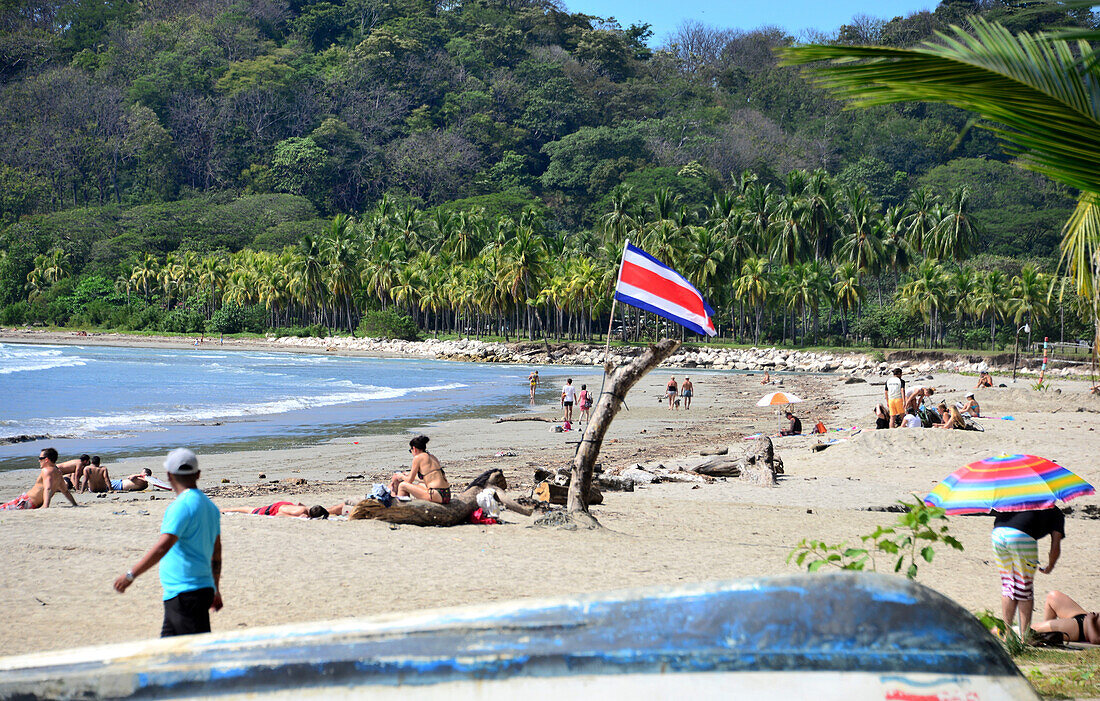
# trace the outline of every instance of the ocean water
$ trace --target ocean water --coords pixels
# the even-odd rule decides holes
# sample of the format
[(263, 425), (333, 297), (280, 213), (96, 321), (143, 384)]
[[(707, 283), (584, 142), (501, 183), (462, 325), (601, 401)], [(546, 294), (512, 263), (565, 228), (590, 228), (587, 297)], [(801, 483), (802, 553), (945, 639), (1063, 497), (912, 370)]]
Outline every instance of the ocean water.
[[(34, 467), (38, 451), (49, 444), (66, 457), (86, 452), (111, 459), (156, 454), (178, 445), (217, 450), (304, 445), (340, 436), (397, 431), (416, 422), (521, 410), (528, 406), (528, 366), (200, 349), (196, 350), (0, 344), (0, 438), (24, 435), (45, 435), (46, 439), (0, 446), (0, 470)], [(539, 401), (553, 401), (569, 369), (539, 367), (544, 382)]]

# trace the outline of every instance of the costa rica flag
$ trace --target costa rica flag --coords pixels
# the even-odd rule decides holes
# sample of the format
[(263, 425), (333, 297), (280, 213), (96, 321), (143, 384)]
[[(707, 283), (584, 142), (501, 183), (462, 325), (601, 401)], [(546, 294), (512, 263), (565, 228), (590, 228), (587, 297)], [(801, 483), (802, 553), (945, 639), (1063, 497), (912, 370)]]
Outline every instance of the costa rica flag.
[(625, 245), (614, 298), (626, 304), (648, 311), (675, 322), (697, 333), (709, 336), (717, 335), (712, 320), (714, 313), (698, 290), (676, 271), (627, 241)]

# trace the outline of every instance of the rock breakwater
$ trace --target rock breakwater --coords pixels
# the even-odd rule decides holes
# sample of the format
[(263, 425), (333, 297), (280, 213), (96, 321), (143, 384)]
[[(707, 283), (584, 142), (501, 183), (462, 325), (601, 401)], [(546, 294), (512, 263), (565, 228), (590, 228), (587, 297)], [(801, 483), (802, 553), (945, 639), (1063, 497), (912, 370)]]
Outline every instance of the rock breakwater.
[[(925, 357), (917, 360), (905, 357), (908, 351), (897, 351), (874, 357), (869, 354), (765, 348), (727, 348), (695, 346), (682, 348), (660, 365), (665, 368), (828, 373), (874, 376), (884, 374), (889, 368), (902, 367), (907, 373), (1008, 371), (1012, 368), (980, 357), (959, 355), (933, 359)], [(509, 343), (489, 342), (474, 339), (406, 341), (336, 336), (325, 338), (303, 338), (293, 337), (271, 338), (270, 342), (287, 347), (445, 360), (489, 363), (552, 364), (599, 367), (603, 362), (604, 346), (594, 344), (526, 342)], [(611, 362), (619, 364), (641, 352), (641, 348), (619, 347), (611, 349)], [(1088, 366), (1074, 367), (1047, 368), (1047, 376), (1063, 376), (1087, 373)]]

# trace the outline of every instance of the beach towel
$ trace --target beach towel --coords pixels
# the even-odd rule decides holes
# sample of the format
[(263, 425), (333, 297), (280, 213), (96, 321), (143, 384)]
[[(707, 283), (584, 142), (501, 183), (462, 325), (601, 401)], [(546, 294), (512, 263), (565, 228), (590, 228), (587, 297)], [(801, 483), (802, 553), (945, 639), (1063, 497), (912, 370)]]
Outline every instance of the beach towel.
[(470, 515), (470, 523), (480, 525), (496, 525), (500, 522), (495, 518), (485, 515), (482, 509), (478, 508)]
[(171, 487), (169, 484), (151, 476), (146, 478), (149, 485), (157, 489), (168, 491), (171, 491)]

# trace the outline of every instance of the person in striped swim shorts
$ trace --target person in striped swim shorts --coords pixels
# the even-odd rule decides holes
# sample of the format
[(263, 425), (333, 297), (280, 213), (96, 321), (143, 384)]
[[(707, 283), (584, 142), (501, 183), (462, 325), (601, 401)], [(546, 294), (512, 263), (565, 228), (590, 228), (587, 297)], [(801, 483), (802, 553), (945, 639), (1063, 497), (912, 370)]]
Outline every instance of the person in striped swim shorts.
[[(996, 512), (992, 540), (993, 547), (1001, 577), (1003, 619), (1006, 626), (1012, 626), (1018, 609), (1020, 619), (1019, 631), (1030, 631), (1034, 602), (1033, 583), (1036, 570), (1047, 575), (1052, 571), (1060, 555), (1060, 545), (1065, 536), (1065, 517), (1059, 508), (1052, 507), (1047, 509), (1011, 512)], [(1038, 541), (1049, 535), (1051, 539), (1048, 563), (1045, 567), (1039, 567)]]

